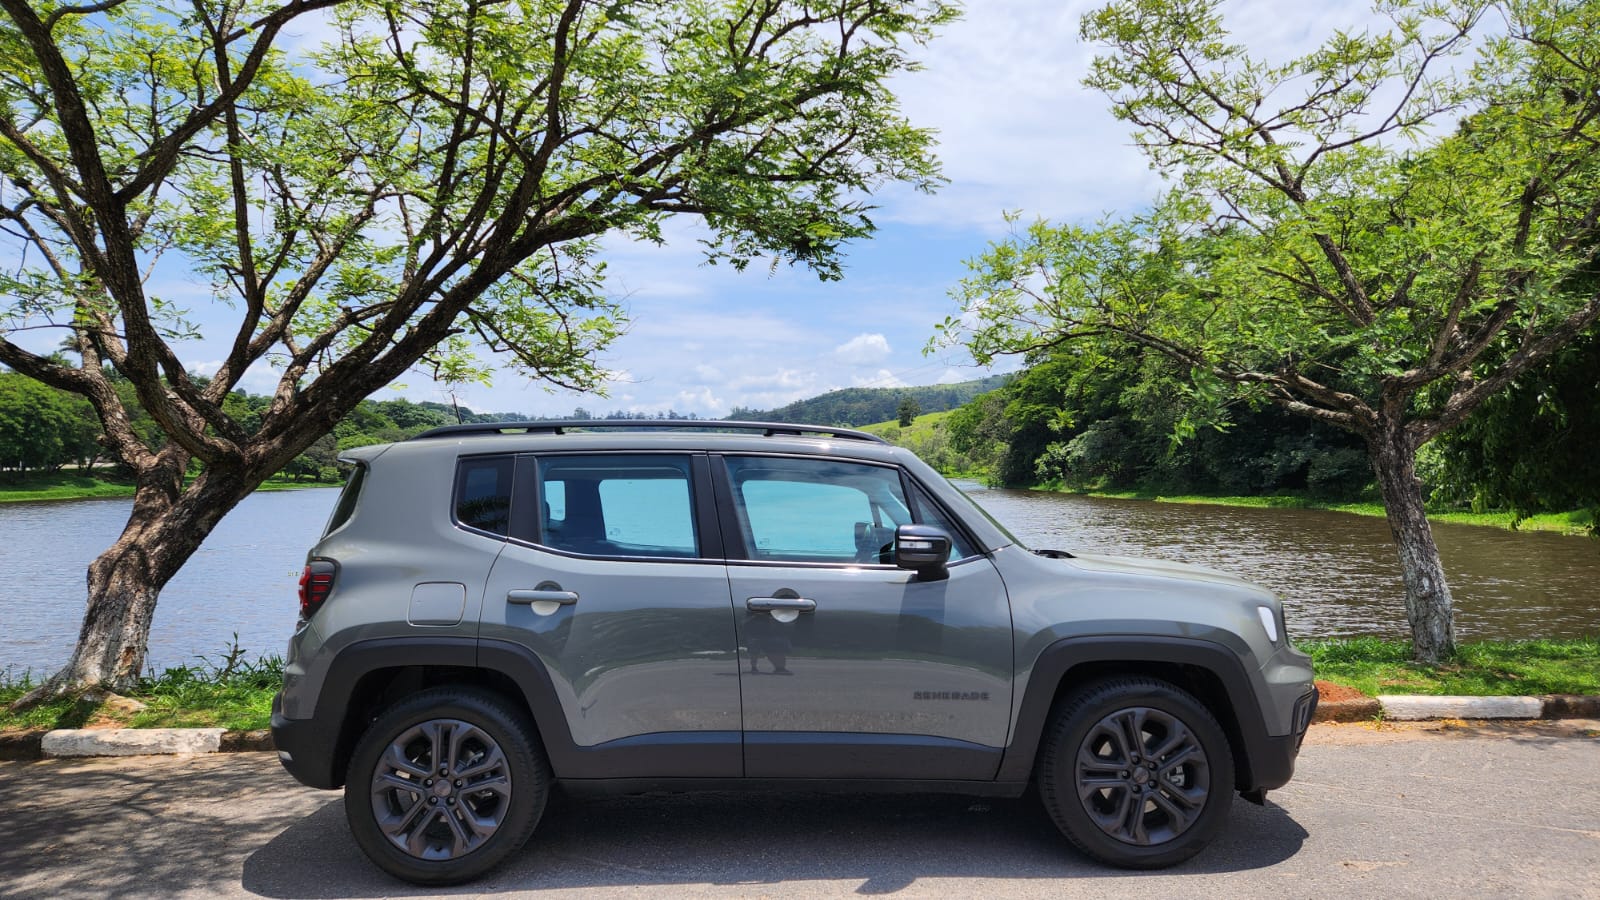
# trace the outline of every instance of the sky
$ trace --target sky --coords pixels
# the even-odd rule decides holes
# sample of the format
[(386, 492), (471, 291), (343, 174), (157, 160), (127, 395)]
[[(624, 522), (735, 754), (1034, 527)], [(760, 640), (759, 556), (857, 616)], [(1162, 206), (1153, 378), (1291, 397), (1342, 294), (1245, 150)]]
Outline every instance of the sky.
[[(666, 247), (609, 238), (603, 245), (610, 291), (626, 309), (632, 324), (600, 359), (611, 375), (604, 396), (555, 391), (510, 372), (499, 373), (491, 385), (457, 386), (454, 399), (476, 411), (561, 416), (580, 406), (594, 413), (674, 411), (704, 417), (724, 417), (735, 407), (768, 409), (838, 388), (919, 385), (964, 381), (1018, 368), (1019, 360), (1004, 360), (993, 369), (979, 369), (959, 347), (924, 354), (935, 324), (958, 310), (949, 292), (965, 274), (965, 264), (1007, 233), (1006, 212), (1063, 222), (1088, 222), (1147, 206), (1161, 188), (1160, 178), (1132, 146), (1128, 126), (1112, 118), (1105, 97), (1080, 85), (1095, 50), (1078, 40), (1078, 19), (1098, 4), (1049, 0), (968, 0), (965, 16), (919, 52), (924, 70), (899, 77), (891, 84), (912, 124), (935, 130), (947, 185), (931, 196), (894, 185), (874, 198), (877, 235), (846, 247), (844, 280), (822, 283), (809, 270), (753, 264), (744, 272), (704, 264), (696, 239), (705, 232), (689, 218), (669, 221)], [(1278, 59), (1310, 49), (1335, 31), (1376, 23), (1368, 3), (1338, 0), (1317, 4), (1248, 0), (1227, 5), (1224, 13), (1237, 41)], [(375, 397), (450, 402), (450, 392), (414, 372)], [(180, 355), (203, 374), (225, 353), (226, 327), (183, 350)], [(153, 292), (199, 308), (212, 303), (208, 284), (168, 280)], [(254, 393), (271, 392), (277, 377), (263, 365), (247, 375), (240, 387)]]

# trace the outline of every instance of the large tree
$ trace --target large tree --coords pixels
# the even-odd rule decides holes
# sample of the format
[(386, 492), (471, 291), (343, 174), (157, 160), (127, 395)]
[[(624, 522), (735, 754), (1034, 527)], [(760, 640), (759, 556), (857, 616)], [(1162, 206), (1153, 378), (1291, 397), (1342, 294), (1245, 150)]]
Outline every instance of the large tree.
[[(483, 371), (462, 356), (474, 346), (509, 355), (526, 373), (566, 387), (594, 387), (604, 376), (594, 357), (618, 332), (617, 310), (602, 291), (596, 239), (609, 233), (660, 240), (663, 217), (684, 213), (704, 219), (710, 256), (740, 266), (752, 259), (791, 260), (836, 278), (840, 243), (871, 232), (864, 194), (890, 180), (928, 188), (938, 179), (929, 134), (905, 122), (885, 82), (914, 64), (909, 52), (954, 14), (944, 0), (439, 0), (108, 0), (82, 3), (0, 1), (0, 219), (8, 261), (0, 278), (0, 363), (92, 402), (112, 452), (136, 474), (137, 494), (123, 535), (89, 567), (87, 610), (73, 658), (43, 691), (126, 685), (139, 676), (158, 593), (229, 509), (333, 428), (362, 399), (418, 365), (458, 378)], [(252, 367), (276, 373), (278, 386), (251, 432), (227, 413), (223, 401)], [(221, 319), (226, 353), (205, 381), (180, 355)], [(26, 330), (60, 328), (80, 361), (65, 365), (29, 348)], [(131, 382), (163, 440), (142, 441), (112, 380)], [(194, 315), (173, 298), (187, 280), (210, 285), (214, 301)]]
[(1087, 83), (1109, 95), (1116, 115), (1134, 125), (1138, 145), (1170, 180), (1170, 191), (1145, 213), (1084, 228), (1039, 223), (989, 251), (956, 293), (964, 312), (943, 325), (946, 339), (967, 343), (979, 359), (1110, 334), (1157, 349), (1186, 366), (1202, 407), (1240, 398), (1269, 403), (1355, 433), (1366, 443), (1399, 554), (1416, 659), (1435, 662), (1454, 653), (1453, 601), (1423, 507), (1416, 452), (1600, 318), (1596, 261), (1600, 234), (1600, 4), (1559, 0), (1494, 3), (1384, 3), (1393, 28), (1338, 34), (1306, 56), (1271, 64), (1229, 41), (1215, 0), (1122, 0), (1085, 17), (1083, 34), (1108, 49), (1094, 61)]

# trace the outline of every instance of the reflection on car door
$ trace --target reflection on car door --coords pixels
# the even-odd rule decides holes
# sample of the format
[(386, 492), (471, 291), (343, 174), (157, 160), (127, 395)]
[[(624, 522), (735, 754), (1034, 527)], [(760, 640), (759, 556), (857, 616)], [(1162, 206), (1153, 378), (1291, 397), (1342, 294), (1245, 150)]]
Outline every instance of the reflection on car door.
[(924, 580), (891, 564), (895, 526), (925, 519), (907, 499), (907, 478), (898, 467), (814, 458), (713, 456), (738, 631), (745, 740), (745, 772), (752, 777), (993, 779), (1009, 725), (1012, 661), (1010, 615), (1003, 584), (992, 563), (961, 539), (945, 580)]
[(508, 543), (490, 571), (480, 637), (519, 642), (535, 652), (552, 678), (574, 741), (588, 752), (588, 771), (598, 777), (611, 768), (641, 777), (735, 777), (741, 773), (739, 692), (733, 611), (706, 477), (707, 457), (687, 454), (577, 454), (519, 458), (516, 503), (537, 511), (536, 520), (521, 526), (530, 532)]

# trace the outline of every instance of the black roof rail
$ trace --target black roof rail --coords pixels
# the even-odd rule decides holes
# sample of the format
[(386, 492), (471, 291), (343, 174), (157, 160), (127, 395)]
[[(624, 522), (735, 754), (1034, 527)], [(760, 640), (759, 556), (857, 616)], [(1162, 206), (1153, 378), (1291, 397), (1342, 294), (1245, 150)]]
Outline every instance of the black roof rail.
[(706, 420), (589, 419), (475, 423), (436, 427), (414, 436), (410, 440), (494, 434), (562, 434), (572, 431), (591, 431), (601, 429), (628, 430), (658, 430), (731, 431), (759, 431), (765, 436), (803, 436), (814, 435), (840, 439), (887, 443), (882, 437), (860, 430), (788, 423)]

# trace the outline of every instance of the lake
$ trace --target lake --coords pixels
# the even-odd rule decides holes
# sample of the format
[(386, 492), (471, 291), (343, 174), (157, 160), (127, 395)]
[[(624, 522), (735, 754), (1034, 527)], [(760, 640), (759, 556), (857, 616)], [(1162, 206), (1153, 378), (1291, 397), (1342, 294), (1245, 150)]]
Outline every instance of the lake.
[[(1268, 586), (1285, 598), (1290, 632), (1297, 638), (1362, 635), (1404, 636), (1403, 589), (1384, 520), (1323, 511), (1166, 504), (985, 488), (975, 482), (960, 485), (1029, 546), (1114, 555), (1158, 556), (1231, 572)], [(297, 615), (297, 583), (306, 551), (318, 537), (337, 496), (336, 489), (314, 489), (253, 494), (228, 516), (163, 593), (153, 624), (148, 665), (158, 668), (219, 656), (235, 634), (250, 656), (282, 652)], [(1459, 634), (1464, 638), (1571, 637), (1600, 634), (1600, 540), (1461, 525), (1434, 526), (1456, 599)], [(0, 505), (0, 575), (11, 588), (0, 595), (0, 670), (43, 672), (66, 661), (81, 622), (87, 563), (117, 537), (131, 505), (128, 499)]]

